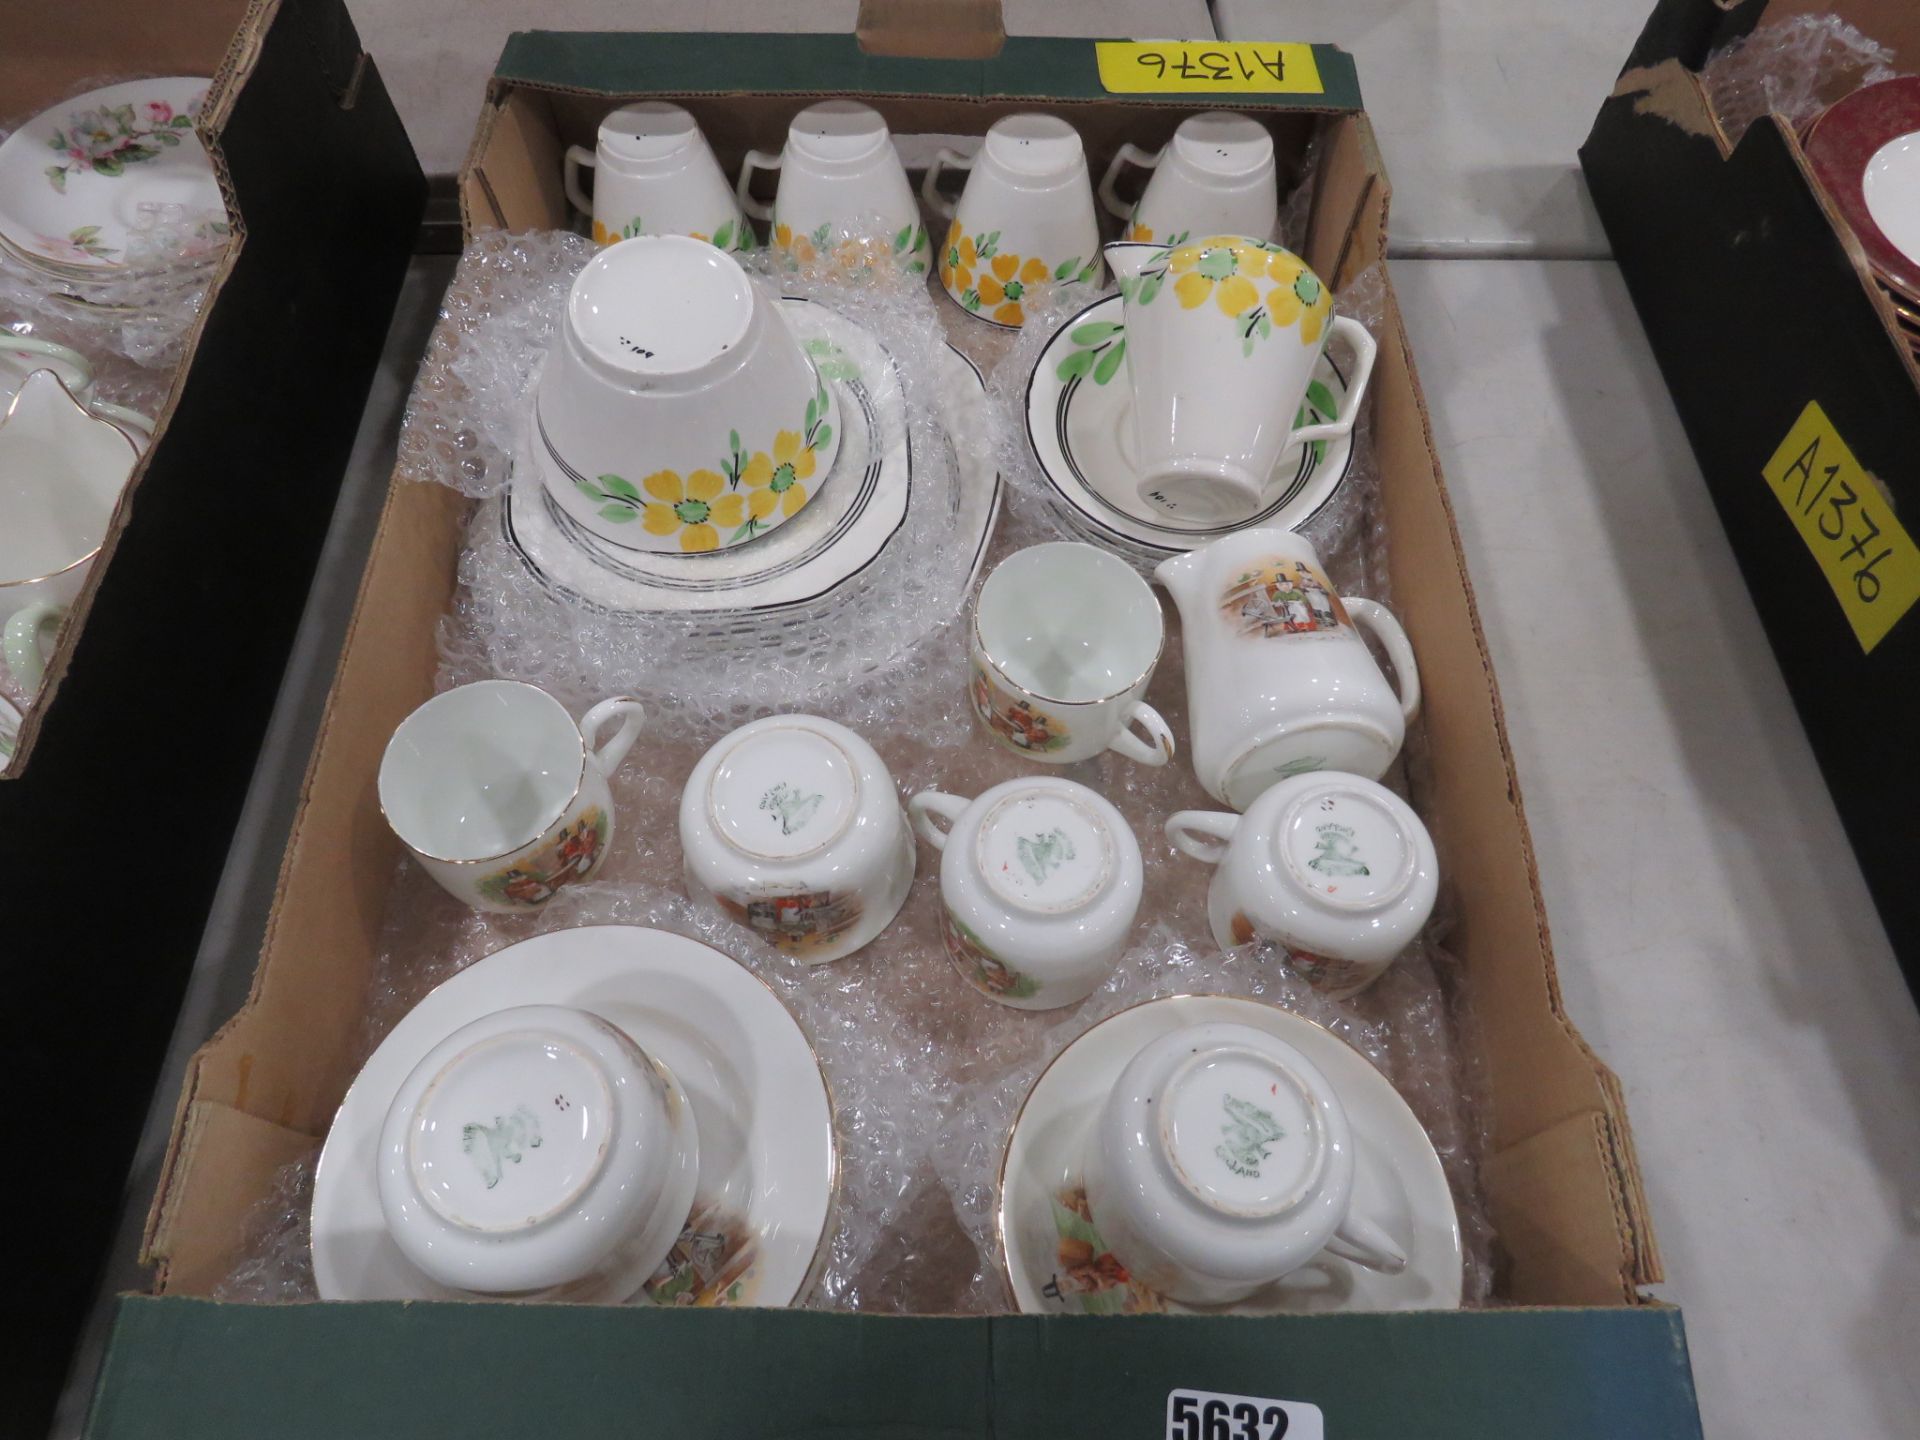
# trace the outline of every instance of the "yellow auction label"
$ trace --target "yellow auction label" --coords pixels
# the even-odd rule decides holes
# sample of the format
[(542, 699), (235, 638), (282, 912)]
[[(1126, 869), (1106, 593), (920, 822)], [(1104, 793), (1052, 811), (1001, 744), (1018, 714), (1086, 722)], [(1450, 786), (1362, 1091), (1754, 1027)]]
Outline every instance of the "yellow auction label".
[(1862, 468), (1819, 403), (1810, 401), (1762, 472), (1830, 585), (1864, 652), (1870, 652), (1920, 597), (1920, 548), (1890, 510), (1877, 484)]
[(1096, 41), (1097, 64), (1103, 89), (1115, 94), (1208, 92), (1213, 93), (1319, 94), (1324, 90), (1311, 45), (1303, 43), (1262, 42)]

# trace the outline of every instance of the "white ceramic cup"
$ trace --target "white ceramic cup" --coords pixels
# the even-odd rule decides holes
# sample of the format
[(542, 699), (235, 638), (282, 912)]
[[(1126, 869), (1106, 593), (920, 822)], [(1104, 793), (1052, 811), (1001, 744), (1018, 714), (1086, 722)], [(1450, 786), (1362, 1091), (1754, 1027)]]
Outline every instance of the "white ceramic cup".
[[(1376, 342), (1359, 321), (1331, 315), (1332, 292), (1297, 256), (1265, 240), (1239, 236), (1215, 236), (1176, 247), (1108, 246), (1106, 256), (1121, 284), (1132, 406), (1128, 436), (1140, 476), (1139, 495), (1158, 509), (1196, 523), (1226, 523), (1253, 510), (1281, 454), (1290, 446), (1350, 434), (1363, 405), (1376, 355)], [(1354, 352), (1343, 413), (1336, 420), (1295, 426), (1321, 353), (1335, 334)]]
[[(755, 241), (717, 160), (694, 119), (682, 108), (667, 102), (649, 101), (626, 106), (609, 113), (600, 123), (595, 150), (570, 145), (564, 160), (564, 185), (570, 201), (591, 220), (593, 239), (602, 246), (639, 235), (686, 235), (711, 242), (723, 250), (749, 250)], [(582, 168), (595, 172), (591, 198), (581, 187)]]
[[(577, 726), (561, 702), (534, 685), (491, 679), (436, 694), (401, 722), (386, 747), (378, 777), (379, 804), (390, 826), (430, 875), (454, 897), (481, 911), (520, 914), (543, 905), (564, 886), (588, 878), (606, 857), (616, 830), (608, 777), (626, 755), (641, 727), (644, 709), (634, 698), (615, 697), (596, 704)], [(599, 732), (616, 716), (622, 723), (611, 739), (601, 744)]]
[(536, 389), (534, 449), (548, 489), (567, 514), (598, 537), (633, 550), (701, 553), (757, 539), (797, 513), (829, 472), (840, 441), (838, 403), (770, 295), (751, 281), (733, 257), (688, 236), (645, 236), (611, 245), (587, 264), (573, 282), (561, 328)]
[(1025, 758), (1055, 764), (1075, 763), (1110, 749), (1149, 767), (1167, 764), (1176, 750), (1170, 726), (1144, 698), (1164, 646), (1164, 624), (1158, 599), (1130, 565), (1102, 549), (1076, 542), (1051, 542), (1014, 552), (990, 573), (976, 600), (970, 647), (972, 704), (976, 717), (995, 741)]
[(1227, 1305), (1304, 1265), (1322, 1250), (1387, 1274), (1406, 1268), (1406, 1254), (1382, 1228), (1351, 1211), (1355, 1162), (1351, 1129), (1340, 1098), (1324, 1075), (1295, 1047), (1250, 1026), (1213, 1022), (1176, 1030), (1151, 1042), (1129, 1062), (1101, 1107), (1083, 1156), (1086, 1197), (1094, 1226), (1135, 1281), (1166, 1297), (1189, 1304)]
[(825, 963), (851, 954), (878, 936), (897, 914), (911, 886), (916, 856), (896, 787), (881, 758), (861, 736), (836, 722), (808, 715), (778, 715), (752, 722), (718, 741), (696, 765), (681, 795), (679, 826), (688, 889), (767, 941), (809, 963)]
[[(1011, 329), (1021, 327), (1034, 290), (1045, 285), (1096, 280), (1102, 268), (1097, 219), (1081, 137), (1067, 121), (1045, 114), (1018, 114), (995, 122), (974, 156), (941, 148), (924, 176), (920, 193), (930, 208), (951, 221), (938, 258), (940, 279), (948, 295), (974, 316)], [(971, 170), (957, 206), (939, 192), (939, 178), (945, 169)]]
[(1026, 777), (996, 785), (971, 801), (933, 790), (917, 793), (908, 803), (916, 831), (941, 854), (942, 933), (950, 959), (966, 981), (991, 998), (1018, 1009), (1043, 1010), (1078, 1003), (1103, 983), (1122, 953), (1138, 911), (1143, 885), (1142, 859), (1136, 840), (1120, 811), (1088, 787), (1054, 777)]
[[(792, 119), (784, 147), (778, 156), (752, 149), (745, 155), (736, 188), (737, 203), (749, 216), (772, 223), (772, 248), (798, 265), (814, 261), (843, 238), (882, 238), (895, 261), (910, 274), (925, 274), (930, 258), (929, 240), (903, 166), (883, 117), (871, 107), (851, 100), (829, 100), (809, 106)], [(752, 197), (751, 186), (755, 170), (778, 171), (781, 177), (771, 206)]]
[(387, 1229), (404, 1255), (421, 1272), (442, 1285), (481, 1295), (530, 1300), (623, 1301), (636, 1293), (666, 1256), (688, 1218), (698, 1175), (699, 1142), (691, 1105), (675, 1078), (615, 1025), (586, 1011), (560, 1006), (525, 1006), (496, 1012), (456, 1030), (425, 1056), (396, 1091), (381, 1132), (378, 1191)]
[[(1312, 544), (1290, 531), (1261, 529), (1239, 532), (1159, 564), (1153, 578), (1172, 593), (1182, 618), (1192, 757), (1196, 774), (1210, 795), (1241, 811), (1265, 790), (1293, 774), (1337, 769), (1376, 780), (1391, 766), (1421, 699), (1414, 651), (1401, 625), (1384, 606), (1360, 598), (1342, 600), (1329, 583)], [(1378, 639), (1392, 663), (1397, 687), (1390, 685), (1363, 639), (1363, 629)]]
[[(1278, 197), (1273, 141), (1266, 128), (1246, 115), (1214, 110), (1184, 119), (1166, 147), (1151, 153), (1129, 143), (1120, 146), (1099, 185), (1101, 205), (1126, 223), (1124, 240), (1179, 245), (1198, 235), (1242, 235), (1271, 239), (1278, 221)], [(1127, 164), (1152, 172), (1139, 199), (1130, 207), (1118, 197), (1115, 183)]]
[(1335, 999), (1349, 998), (1377, 980), (1416, 937), (1431, 915), (1438, 889), (1438, 860), (1428, 830), (1404, 800), (1379, 784), (1352, 775), (1318, 772), (1294, 776), (1262, 792), (1242, 815), (1203, 811), (1179, 811), (1165, 821), (1166, 837), (1187, 854), (1218, 867), (1210, 884), (1208, 913), (1213, 936), (1222, 949), (1251, 944), (1270, 946), (1315, 988)]
[(39, 690), (69, 608), (82, 588), (140, 452), (132, 439), (115, 426), (91, 415), (50, 369), (28, 373), (0, 419), (0, 616), (6, 669), (29, 696)]

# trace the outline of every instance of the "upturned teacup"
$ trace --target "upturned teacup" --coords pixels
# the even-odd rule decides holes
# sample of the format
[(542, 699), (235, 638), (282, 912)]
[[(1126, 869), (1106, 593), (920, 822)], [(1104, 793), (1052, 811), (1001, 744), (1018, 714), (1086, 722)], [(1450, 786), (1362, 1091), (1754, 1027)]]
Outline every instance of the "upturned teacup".
[(572, 520), (602, 539), (632, 550), (698, 553), (738, 545), (765, 534), (798, 513), (829, 473), (840, 441), (839, 404), (782, 315), (779, 301), (749, 278), (737, 261), (710, 244), (684, 236), (642, 236), (604, 248), (577, 276), (536, 391), (532, 447), (547, 489)]

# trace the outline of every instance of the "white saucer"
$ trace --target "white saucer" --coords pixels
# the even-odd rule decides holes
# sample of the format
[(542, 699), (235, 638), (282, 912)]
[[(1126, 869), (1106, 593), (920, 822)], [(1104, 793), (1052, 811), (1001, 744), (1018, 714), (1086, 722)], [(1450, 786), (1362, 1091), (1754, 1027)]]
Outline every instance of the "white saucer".
[[(1446, 1177), (1432, 1143), (1406, 1103), (1366, 1058), (1314, 1022), (1261, 1002), (1224, 996), (1181, 996), (1147, 1002), (1102, 1021), (1068, 1045), (1040, 1076), (1021, 1107), (1003, 1160), (998, 1220), (1007, 1272), (1022, 1313), (1208, 1312), (1174, 1303), (1133, 1284), (1084, 1216), (1078, 1164), (1092, 1120), (1123, 1068), (1149, 1041), (1200, 1022), (1228, 1022), (1253, 1026), (1296, 1046), (1330, 1081), (1346, 1106), (1357, 1143), (1355, 1206), (1405, 1247), (1410, 1263), (1400, 1275), (1382, 1275), (1326, 1254), (1223, 1312), (1244, 1315), (1458, 1308), (1463, 1290), (1462, 1248), (1458, 1221)], [(1078, 1250), (1069, 1269), (1062, 1247)]]
[(203, 78), (171, 77), (124, 82), (76, 95), (20, 126), (0, 146), (0, 246), (35, 268), (60, 276), (95, 280), (128, 273), (127, 248), (147, 206), (178, 206), (189, 216), (205, 215), (208, 259), (227, 243), (226, 208), (213, 167), (191, 123), (211, 82)]
[[(1041, 353), (1027, 385), (1026, 410), (1029, 440), (1039, 466), (1057, 496), (1062, 517), (1092, 540), (1156, 558), (1190, 550), (1231, 532), (1255, 526), (1298, 529), (1329, 501), (1351, 468), (1353, 437), (1295, 444), (1282, 454), (1257, 507), (1227, 525), (1198, 526), (1165, 514), (1139, 496), (1136, 465), (1122, 450), (1122, 424), (1128, 423), (1131, 397), (1124, 362), (1109, 359), (1124, 337), (1121, 296), (1111, 295), (1093, 303), (1062, 325)], [(1344, 374), (1331, 355), (1322, 352), (1299, 423), (1337, 418), (1348, 389)], [(1095, 349), (1098, 357), (1089, 373), (1061, 379), (1060, 366), (1082, 349)]]
[[(784, 312), (838, 396), (843, 419), (841, 444), (831, 469), (804, 510), (768, 534), (744, 545), (693, 556), (635, 550), (616, 545), (579, 526), (549, 495), (541, 461), (516, 467), (501, 514), (504, 537), (546, 589), (568, 602), (604, 612), (763, 613), (821, 604), (873, 563), (905, 522), (913, 479), (903, 397), (891, 357), (871, 333), (823, 304), (785, 296)], [(978, 441), (988, 426), (984, 380), (964, 355), (948, 346), (942, 358), (941, 403), (958, 467), (958, 540), (971, 546), (976, 571), (999, 511), (1000, 479)]]
[(474, 1299), (429, 1280), (407, 1261), (386, 1231), (377, 1190), (377, 1151), (384, 1115), (405, 1077), (440, 1040), (470, 1021), (505, 1008), (543, 1003), (577, 1007), (611, 1020), (675, 1074), (691, 1100), (699, 1141), (699, 1179), (692, 1215), (671, 1255), (632, 1303), (788, 1305), (807, 1281), (823, 1234), (836, 1181), (836, 1151), (830, 1100), (817, 1062), (800, 1027), (764, 983), (723, 953), (681, 936), (636, 927), (604, 926), (561, 930), (518, 943), (476, 963), (436, 988), (398, 1023), (366, 1063), (342, 1102), (316, 1168), (312, 1214), (312, 1251), (317, 1289), (324, 1300)]

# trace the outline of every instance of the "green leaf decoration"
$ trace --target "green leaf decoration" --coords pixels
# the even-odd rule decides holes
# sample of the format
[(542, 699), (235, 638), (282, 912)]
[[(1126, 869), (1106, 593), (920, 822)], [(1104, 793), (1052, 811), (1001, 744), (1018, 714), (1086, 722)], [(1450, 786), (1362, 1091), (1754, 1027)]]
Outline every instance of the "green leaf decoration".
[(892, 247), (895, 253), (908, 249), (913, 239), (913, 225), (902, 226), (893, 238)]
[(918, 274), (924, 274), (926, 270), (926, 265), (924, 261), (910, 261), (906, 267), (909, 273)]
[(1144, 279), (1137, 292), (1137, 302), (1141, 304), (1150, 303), (1159, 292), (1162, 286), (1163, 276), (1155, 275)]
[(1337, 402), (1330, 389), (1323, 381), (1314, 380), (1309, 383), (1306, 393), (1308, 404), (1322, 417), (1330, 420), (1337, 417), (1338, 409)]
[(57, 193), (65, 194), (66, 185), (66, 167), (56, 165), (47, 167), (45, 171), (45, 175)]
[(1117, 322), (1090, 322), (1077, 327), (1070, 332), (1070, 338), (1076, 345), (1093, 346), (1101, 344), (1124, 332), (1124, 325)]
[(1094, 370), (1094, 379), (1097, 385), (1106, 385), (1120, 369), (1126, 353), (1126, 342), (1123, 338), (1103, 354)]
[(589, 499), (601, 501), (611, 498), (605, 493), (593, 482), (583, 477), (577, 477), (574, 482), (578, 490)]
[(831, 233), (831, 223), (823, 223), (811, 235), (811, 239), (816, 248), (824, 248), (828, 243)]
[(812, 446), (815, 450), (823, 449), (829, 445), (833, 432), (831, 424), (822, 423), (819, 427)]
[(600, 486), (610, 495), (640, 502), (642, 497), (638, 489), (630, 482), (620, 476), (612, 474), (604, 474), (598, 477)]
[(1078, 1240), (1093, 1247), (1097, 1253), (1105, 1250), (1106, 1246), (1091, 1221), (1062, 1205), (1056, 1200), (1051, 1202), (1056, 1230), (1060, 1238)]
[(1055, 270), (1053, 278), (1058, 281), (1064, 281), (1075, 274), (1081, 264), (1077, 256), (1062, 262)]
[(710, 242), (717, 248), (725, 250), (731, 245), (735, 226), (735, 222), (731, 218), (716, 230)]
[(804, 430), (811, 431), (818, 417), (818, 404), (817, 397), (809, 400), (805, 411)]
[(601, 518), (614, 523), (626, 523), (635, 519), (638, 513), (636, 510), (622, 505), (608, 505), (601, 508), (598, 513)]
[(729, 431), (729, 440), (730, 448), (736, 455), (740, 453), (742, 449), (740, 435), (737, 428)]
[(1096, 358), (1096, 351), (1088, 348), (1072, 352), (1056, 366), (1056, 377), (1063, 383), (1085, 376), (1093, 370)]
[(189, 115), (177, 114), (168, 123), (175, 128), (191, 128), (192, 120)]
[(124, 173), (124, 167), (117, 158), (103, 157), (94, 162), (94, 170), (101, 175), (112, 177), (118, 177)]

